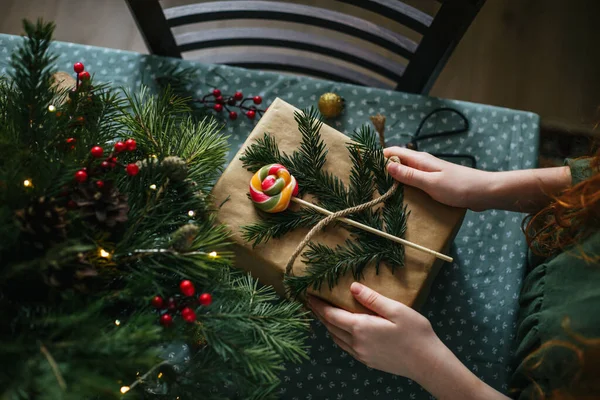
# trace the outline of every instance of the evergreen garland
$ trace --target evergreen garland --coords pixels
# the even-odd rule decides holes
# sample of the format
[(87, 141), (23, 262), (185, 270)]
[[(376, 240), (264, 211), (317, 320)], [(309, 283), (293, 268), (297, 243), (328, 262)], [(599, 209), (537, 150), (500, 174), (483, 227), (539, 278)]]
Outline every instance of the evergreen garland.
[[(355, 206), (372, 200), (375, 192), (383, 194), (393, 185), (393, 179), (386, 172), (386, 161), (376, 136), (367, 125), (354, 132), (347, 146), (352, 165), (348, 187), (334, 174), (324, 170), (328, 151), (320, 135), (323, 120), (315, 109), (311, 108), (295, 113), (295, 120), (302, 135), (300, 147), (290, 155), (281, 152), (274, 137), (266, 133), (246, 150), (241, 158), (244, 167), (253, 173), (265, 165), (276, 163), (284, 165), (299, 182), (300, 194), (310, 194), (318, 198), (317, 205), (333, 212)], [(388, 263), (393, 270), (404, 265), (404, 247), (396, 243), (353, 227), (343, 225), (351, 234), (351, 238), (332, 249), (322, 244), (311, 242), (302, 256), (307, 267), (304, 275), (286, 277), (285, 282), (290, 293), (296, 297), (310, 288), (317, 290), (325, 283), (331, 288), (336, 285), (340, 276), (351, 272), (356, 280), (361, 279), (365, 268), (373, 264), (378, 273), (381, 261)], [(317, 224), (324, 216), (311, 209), (304, 208), (298, 211), (287, 210), (276, 214), (262, 214), (263, 218), (257, 223), (243, 227), (243, 238), (255, 246), (274, 238), (280, 238), (296, 228), (309, 228)], [(348, 216), (349, 218), (402, 238), (406, 231), (406, 222), (409, 214), (403, 204), (403, 190), (399, 189), (381, 208), (368, 210)]]
[[(119, 94), (107, 86), (83, 81), (78, 91), (59, 91), (51, 85), (54, 57), (48, 50), (54, 26), (41, 22), (24, 24), (27, 36), (13, 58), (11, 75), (0, 79), (0, 334), (0, 398), (9, 400), (36, 399), (104, 399), (127, 398), (160, 399), (273, 399), (283, 361), (298, 361), (306, 357), (304, 343), (307, 321), (298, 304), (279, 300), (272, 289), (261, 287), (250, 277), (231, 270), (232, 258), (226, 247), (229, 233), (224, 226), (215, 224), (213, 208), (206, 195), (220, 172), (227, 152), (226, 139), (212, 119), (195, 120), (185, 100), (168, 92), (156, 97), (147, 92)], [(150, 305), (156, 295), (166, 300), (178, 293), (181, 280), (193, 281), (198, 291), (212, 294), (212, 305), (199, 305), (195, 298), (188, 298), (196, 314), (193, 323), (184, 322), (176, 310), (157, 310)], [(135, 176), (126, 175), (123, 166), (106, 169), (89, 153), (93, 146), (102, 146), (106, 154), (120, 138), (131, 138), (138, 144), (134, 150), (118, 154), (119, 163), (126, 163)], [(172, 327), (160, 326), (159, 316), (167, 311), (174, 315)], [(76, 183), (73, 176), (85, 166), (89, 179)], [(180, 355), (172, 348), (187, 350)]]

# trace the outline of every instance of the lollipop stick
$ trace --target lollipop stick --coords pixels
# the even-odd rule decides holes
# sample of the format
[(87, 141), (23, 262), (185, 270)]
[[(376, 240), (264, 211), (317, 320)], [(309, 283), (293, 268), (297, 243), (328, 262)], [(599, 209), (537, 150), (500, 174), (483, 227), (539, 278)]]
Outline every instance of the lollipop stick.
[[(433, 250), (411, 242), (363, 224), (347, 218), (339, 218), (339, 221), (374, 234), (404, 245), (424, 252), (435, 256), (438, 258), (448, 262), (453, 262), (453, 258)], [(325, 215), (330, 215), (334, 213), (316, 205), (293, 196), (290, 200), (296, 203), (313, 209)]]

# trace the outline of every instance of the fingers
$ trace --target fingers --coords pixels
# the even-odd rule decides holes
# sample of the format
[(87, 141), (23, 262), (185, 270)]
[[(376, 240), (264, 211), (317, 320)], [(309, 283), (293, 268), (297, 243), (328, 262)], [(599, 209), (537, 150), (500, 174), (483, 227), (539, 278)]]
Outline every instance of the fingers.
[(310, 297), (309, 302), (312, 309), (319, 317), (322, 321), (327, 323), (347, 332), (351, 332), (352, 327), (355, 323), (355, 318), (354, 314), (336, 307), (334, 307), (314, 297)]
[(389, 320), (393, 319), (397, 314), (400, 307), (407, 307), (402, 304), (386, 297), (359, 283), (355, 282), (351, 285), (350, 289), (356, 300), (369, 309), (375, 312), (381, 316)]
[(429, 172), (424, 172), (420, 170), (397, 163), (391, 161), (387, 167), (388, 173), (396, 180), (404, 184), (418, 188), (427, 191), (426, 189), (432, 184), (432, 178)]
[(337, 338), (350, 347), (352, 343), (352, 338), (351, 334), (327, 322), (323, 320), (321, 320), (321, 321), (325, 326), (332, 336)]
[(394, 147), (384, 148), (384, 156), (388, 158), (395, 156), (399, 157), (403, 165), (427, 172), (435, 172), (441, 169), (442, 160), (439, 159), (427, 153), (416, 151), (401, 147)]
[(333, 341), (342, 349), (352, 356), (354, 358), (360, 361), (359, 357), (358, 356), (353, 350), (349, 344), (343, 341), (337, 337), (336, 336), (332, 336)]

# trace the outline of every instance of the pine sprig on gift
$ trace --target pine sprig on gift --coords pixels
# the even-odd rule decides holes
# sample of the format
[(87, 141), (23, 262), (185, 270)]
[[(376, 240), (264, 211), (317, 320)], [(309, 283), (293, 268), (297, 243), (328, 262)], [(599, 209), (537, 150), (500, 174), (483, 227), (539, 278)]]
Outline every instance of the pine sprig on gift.
[(251, 242), (256, 246), (273, 238), (274, 239), (280, 238), (287, 233), (295, 229), (313, 226), (322, 219), (322, 215), (311, 209), (305, 208), (296, 212), (292, 211), (265, 216), (259, 223), (245, 227), (243, 234), (244, 240)]
[[(372, 199), (376, 192), (383, 194), (392, 186), (393, 180), (386, 172), (386, 161), (376, 136), (368, 126), (357, 129), (347, 146), (352, 164), (348, 187), (338, 176), (323, 169), (327, 161), (327, 148), (320, 135), (322, 122), (314, 108), (295, 113), (295, 120), (302, 135), (302, 140), (298, 150), (289, 155), (281, 153), (274, 137), (267, 134), (248, 147), (240, 159), (247, 170), (254, 172), (266, 164), (277, 163), (284, 165), (299, 182), (301, 194), (310, 194), (317, 199), (316, 204), (331, 211), (337, 211), (367, 202)], [(378, 273), (381, 262), (386, 262), (393, 269), (404, 265), (404, 248), (400, 245), (375, 235), (344, 225), (352, 235), (351, 239), (333, 249), (318, 243), (310, 243), (303, 255), (303, 262), (308, 265), (304, 275), (287, 277), (285, 281), (292, 295), (298, 295), (310, 288), (319, 289), (325, 282), (331, 289), (340, 277), (351, 272), (356, 279), (360, 279), (366, 267), (373, 265)], [(299, 211), (287, 211), (277, 214), (270, 214), (257, 223), (243, 228), (244, 239), (256, 245), (267, 242), (270, 238), (281, 238), (287, 233), (300, 227), (313, 227), (323, 217), (312, 211), (303, 209)], [(384, 208), (376, 208), (351, 215), (350, 218), (400, 237), (405, 234), (408, 214), (403, 203), (403, 192), (400, 188), (385, 204)]]

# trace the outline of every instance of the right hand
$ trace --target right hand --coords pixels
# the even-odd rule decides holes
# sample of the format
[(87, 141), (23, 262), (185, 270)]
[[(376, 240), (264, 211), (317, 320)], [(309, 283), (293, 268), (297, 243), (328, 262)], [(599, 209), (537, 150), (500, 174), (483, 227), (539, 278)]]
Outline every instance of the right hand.
[(383, 150), (386, 158), (397, 156), (402, 163), (389, 162), (388, 171), (390, 175), (403, 184), (416, 187), (424, 191), (437, 201), (455, 207), (468, 208), (478, 212), (487, 209), (483, 189), (490, 183), (491, 173), (451, 163), (440, 159), (428, 153), (415, 151), (400, 147), (390, 147)]

